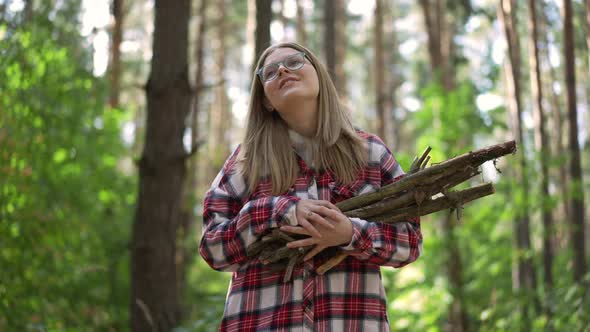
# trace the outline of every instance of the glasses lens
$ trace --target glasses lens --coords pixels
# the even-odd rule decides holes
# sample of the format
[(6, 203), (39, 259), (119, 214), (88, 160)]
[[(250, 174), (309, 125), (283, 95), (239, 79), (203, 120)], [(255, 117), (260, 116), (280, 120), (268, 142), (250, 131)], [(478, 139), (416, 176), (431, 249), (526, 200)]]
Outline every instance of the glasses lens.
[(278, 67), (276, 64), (272, 64), (264, 67), (262, 71), (262, 77), (263, 81), (265, 81), (272, 80), (276, 75), (278, 71)]
[(296, 54), (288, 57), (284, 60), (284, 65), (289, 69), (294, 70), (298, 69), (302, 67), (304, 63), (303, 54)]

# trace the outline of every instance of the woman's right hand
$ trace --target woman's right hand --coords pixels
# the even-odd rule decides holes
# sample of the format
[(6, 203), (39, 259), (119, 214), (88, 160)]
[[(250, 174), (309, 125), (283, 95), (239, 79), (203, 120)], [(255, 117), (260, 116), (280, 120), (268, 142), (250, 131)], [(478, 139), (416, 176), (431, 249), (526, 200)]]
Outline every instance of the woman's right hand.
[(328, 201), (320, 200), (315, 200), (301, 199), (296, 206), (296, 216), (298, 224), (314, 236), (321, 238), (322, 236), (318, 230), (314, 226), (314, 224), (320, 224), (328, 228), (333, 229), (335, 228), (332, 222), (325, 218), (324, 217), (329, 210), (338, 210), (337, 207)]

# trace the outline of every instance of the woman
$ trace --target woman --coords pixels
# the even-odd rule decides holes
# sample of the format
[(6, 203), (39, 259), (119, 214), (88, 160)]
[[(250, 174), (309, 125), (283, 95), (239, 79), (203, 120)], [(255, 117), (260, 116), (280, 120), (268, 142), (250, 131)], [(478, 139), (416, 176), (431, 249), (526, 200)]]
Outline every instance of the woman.
[[(400, 267), (412, 262), (421, 254), (422, 240), (419, 219), (388, 225), (344, 216), (334, 204), (357, 195), (374, 191), (402, 176), (403, 172), (389, 150), (378, 137), (353, 128), (349, 114), (340, 101), (327, 71), (312, 52), (296, 43), (281, 43), (265, 50), (258, 61), (256, 76), (253, 81), (245, 139), (227, 160), (207, 193), (204, 204), (204, 230), (199, 252), (213, 269), (233, 272), (220, 331), (389, 331), (386, 309), (386, 300), (380, 273), (380, 266)], [(307, 237), (287, 244), (292, 248), (312, 247), (301, 266), (295, 268), (291, 282), (282, 283), (283, 272), (273, 272), (258, 260), (247, 258), (246, 248), (274, 228)], [(350, 254), (346, 259), (323, 275), (316, 274), (315, 270), (329, 257), (328, 253), (338, 247)]]

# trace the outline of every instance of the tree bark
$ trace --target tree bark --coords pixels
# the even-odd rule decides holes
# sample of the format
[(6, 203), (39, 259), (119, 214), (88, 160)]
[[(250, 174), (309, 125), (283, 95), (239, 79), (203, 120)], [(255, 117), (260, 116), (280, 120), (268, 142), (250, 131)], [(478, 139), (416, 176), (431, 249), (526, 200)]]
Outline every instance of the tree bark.
[[(220, 83), (214, 87), (214, 102), (210, 110), (209, 147), (209, 155), (212, 159), (209, 165), (209, 177), (211, 181), (222, 166), (229, 154), (230, 143), (228, 137), (230, 131), (232, 120), (232, 114), (229, 105), (229, 99), (226, 93), (225, 69), (226, 65), (226, 37), (227, 33), (226, 24), (226, 7), (224, 1), (216, 1), (218, 17), (218, 19), (215, 37), (215, 46), (213, 51), (215, 59), (215, 67), (214, 74)], [(258, 46), (259, 39), (255, 42)]]
[(520, 189), (522, 205), (518, 210), (515, 218), (514, 229), (515, 263), (513, 269), (513, 287), (515, 291), (521, 294), (521, 307), (524, 330), (530, 329), (530, 317), (528, 308), (530, 304), (527, 300), (529, 296), (533, 296), (536, 286), (535, 273), (531, 256), (523, 254), (531, 250), (530, 231), (529, 203), (528, 190), (529, 186), (528, 171), (526, 157), (524, 153), (522, 116), (520, 63), (520, 45), (517, 34), (513, 0), (501, 0), (499, 7), (499, 15), (503, 24), (508, 45), (509, 61), (506, 61), (508, 79), (509, 101), (513, 134), (521, 147), (519, 155), (520, 164), (517, 170), (517, 182)]
[(538, 42), (538, 34), (537, 15), (535, 5), (536, 0), (528, 0), (529, 12), (529, 60), (531, 87), (535, 125), (535, 142), (536, 150), (540, 153), (541, 179), (539, 194), (542, 199), (543, 243), (543, 259), (544, 283), (547, 291), (552, 288), (553, 280), (552, 276), (553, 256), (553, 252), (551, 244), (551, 238), (554, 231), (553, 227), (552, 210), (549, 205), (550, 201), (549, 188), (549, 163), (551, 155), (549, 143), (545, 127), (545, 116), (543, 106), (543, 94), (541, 78), (540, 61)]
[(255, 47), (254, 58), (252, 68), (252, 72), (254, 73), (256, 66), (256, 62), (264, 50), (269, 47), (271, 42), (270, 27), (271, 22), (272, 18), (272, 0), (256, 0), (256, 17), (255, 40)]
[[(199, 129), (200, 98), (204, 83), (203, 75), (204, 69), (204, 42), (206, 34), (208, 0), (201, 0), (198, 11), (199, 15), (199, 21), (195, 41), (195, 62), (194, 83), (192, 99), (192, 108), (190, 116), (191, 140), (190, 139), (191, 154), (188, 161), (187, 180), (185, 184), (183, 193), (182, 214), (181, 223), (178, 232), (179, 245), (177, 249), (176, 259), (179, 294), (185, 294), (187, 269), (195, 254), (194, 245), (194, 240), (190, 235), (195, 223), (196, 217), (194, 211), (194, 206), (196, 202), (195, 191), (197, 187), (198, 160), (196, 152), (200, 144), (198, 141)], [(183, 303), (182, 308), (186, 308)]]
[(147, 126), (144, 149), (139, 164), (139, 191), (131, 243), (131, 278), (130, 323), (132, 331), (170, 331), (179, 324), (180, 311), (175, 261), (177, 231), (181, 216), (182, 190), (185, 178), (185, 168), (186, 154), (182, 140), (185, 127), (185, 120), (190, 109), (191, 93), (187, 73), (188, 26), (190, 11), (190, 0), (171, 1), (157, 0), (155, 4), (155, 19), (153, 39), (153, 55), (149, 80), (146, 85), (147, 101)]
[[(451, 92), (455, 87), (454, 62), (453, 60), (455, 25), (446, 18), (446, 0), (420, 0), (421, 7), (428, 39), (428, 49), (433, 76), (435, 81), (440, 82), (445, 91)], [(461, 253), (454, 239), (456, 223), (451, 214), (444, 216), (442, 227), (445, 234), (445, 248), (449, 258), (447, 264), (448, 268), (447, 273), (449, 280), (449, 288), (453, 298), (449, 311), (449, 323), (453, 331), (465, 332), (470, 330), (468, 315), (465, 307), (463, 274), (461, 262)], [(435, 114), (435, 121), (439, 116)]]
[(303, 7), (301, 3), (302, 0), (296, 0), (297, 11), (296, 14), (296, 23), (297, 39), (299, 43), (306, 46), (307, 44), (307, 35), (305, 25), (305, 16)]
[(111, 108), (119, 108), (120, 85), (121, 67), (121, 57), (120, 46), (122, 42), (123, 32), (124, 13), (123, 12), (123, 0), (113, 0), (112, 5), (112, 14), (114, 18), (112, 34), (111, 54), (110, 63), (110, 93), (109, 102)]
[(344, 69), (344, 60), (346, 53), (346, 40), (345, 36), (346, 22), (346, 12), (344, 0), (324, 1), (324, 22), (325, 26), (324, 39), (324, 49), (327, 68), (341, 98), (346, 96), (346, 77)]
[(590, 72), (590, 0), (585, 0), (585, 8), (586, 28), (586, 38), (588, 62), (588, 68)]
[(376, 112), (377, 116), (376, 131), (377, 135), (387, 142), (386, 134), (389, 130), (387, 125), (388, 119), (386, 112), (385, 98), (385, 76), (386, 72), (385, 67), (383, 40), (383, 0), (376, 0), (374, 15), (375, 19), (374, 32), (374, 38), (375, 62), (374, 69), (376, 100)]
[(397, 90), (401, 84), (401, 80), (399, 66), (399, 59), (397, 35), (395, 28), (395, 16), (392, 11), (396, 6), (395, 1), (391, 0), (384, 4), (383, 9), (384, 13), (383, 17), (384, 23), (384, 34), (386, 42), (384, 45), (384, 53), (386, 66), (388, 70), (383, 69), (387, 76), (385, 82), (385, 104), (387, 123), (386, 127), (390, 128), (386, 132), (387, 137), (384, 138), (392, 151), (398, 151), (400, 140), (400, 128), (398, 122), (401, 117), (397, 114), (400, 110), (398, 108), (399, 104), (397, 99)]
[(571, 186), (573, 190), (573, 194), (570, 200), (572, 216), (571, 235), (573, 254), (574, 281), (581, 283), (587, 270), (585, 252), (585, 227), (584, 220), (585, 216), (584, 201), (584, 193), (582, 189), (583, 180), (581, 170), (580, 149), (578, 141), (578, 131), (576, 97), (575, 56), (575, 49), (573, 33), (572, 12), (572, 5), (571, 0), (563, 0), (564, 30), (564, 55), (568, 113), (569, 133), (570, 171)]
[[(559, 82), (556, 72), (555, 67), (551, 64), (549, 52), (549, 44), (550, 46), (549, 36), (550, 22), (545, 13), (544, 9), (540, 11), (541, 15), (541, 21), (545, 31), (540, 34), (544, 36), (545, 49), (544, 56), (549, 72), (549, 87), (548, 91), (551, 93), (550, 103), (552, 110), (551, 114), (552, 124), (552, 129), (549, 131), (553, 133), (553, 147), (554, 151), (564, 151), (566, 148), (563, 141), (563, 126), (562, 103), (559, 96), (558, 91), (556, 91), (554, 83)], [(555, 177), (560, 179), (556, 184), (559, 188), (561, 205), (563, 210), (559, 215), (564, 216), (564, 220), (571, 220), (571, 214), (569, 210), (569, 189), (567, 177), (568, 173), (567, 166), (565, 161), (559, 161), (559, 168)]]
[(445, 11), (446, 5), (446, 0), (435, 0), (433, 5), (430, 0), (420, 0), (420, 4), (422, 9), (428, 40), (428, 48), (431, 65), (435, 79), (441, 82), (448, 91), (454, 89), (455, 85), (454, 65), (452, 61), (453, 57), (454, 45), (453, 39), (455, 31), (454, 25), (447, 20)]

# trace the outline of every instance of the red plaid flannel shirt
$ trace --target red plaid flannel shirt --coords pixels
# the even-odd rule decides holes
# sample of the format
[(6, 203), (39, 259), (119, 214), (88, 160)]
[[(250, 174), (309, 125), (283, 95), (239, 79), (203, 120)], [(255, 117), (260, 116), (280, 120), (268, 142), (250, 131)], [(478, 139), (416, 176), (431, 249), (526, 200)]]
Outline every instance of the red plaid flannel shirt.
[(394, 181), (403, 175), (403, 171), (389, 150), (377, 136), (359, 131), (359, 135), (367, 141), (370, 161), (351, 185), (341, 185), (329, 171), (319, 173), (313, 170), (299, 157), (300, 174), (295, 183), (284, 195), (272, 196), (270, 182), (261, 183), (251, 195), (246, 194), (246, 183), (237, 168), (236, 159), (239, 147), (228, 159), (207, 193), (204, 203), (204, 230), (200, 245), (200, 253), (213, 269), (233, 272), (224, 310), (224, 314), (219, 331), (390, 331), (386, 311), (386, 298), (381, 279), (380, 266), (401, 267), (416, 260), (422, 251), (422, 237), (418, 218), (391, 225), (351, 218), (353, 226), (353, 239), (349, 245), (342, 248), (350, 254), (344, 261), (323, 275), (319, 275), (314, 272), (328, 257), (319, 255), (293, 270), (292, 282), (282, 283), (283, 272), (272, 272), (257, 259), (249, 259), (246, 254), (247, 247), (272, 229), (291, 222), (293, 217), (292, 210), (299, 199), (314, 199), (327, 200), (335, 203), (360, 194), (371, 192)]

